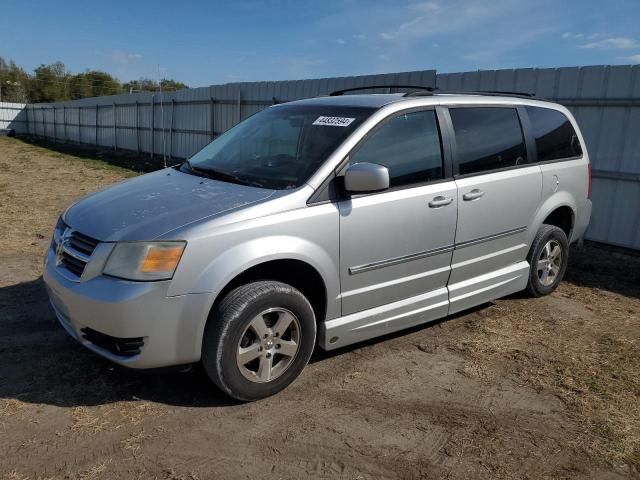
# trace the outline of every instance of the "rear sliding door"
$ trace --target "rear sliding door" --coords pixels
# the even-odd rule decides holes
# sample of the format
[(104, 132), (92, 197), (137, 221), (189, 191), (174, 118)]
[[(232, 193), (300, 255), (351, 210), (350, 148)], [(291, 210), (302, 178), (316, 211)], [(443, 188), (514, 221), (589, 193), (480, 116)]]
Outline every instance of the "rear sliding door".
[(517, 107), (505, 106), (474, 106), (448, 107), (453, 134), (454, 170), (458, 199), (458, 215), (455, 242), (449, 284), (450, 314), (526, 288), (529, 268), (526, 258), (528, 253), (527, 232), (541, 201), (542, 178), (540, 166), (529, 164), (529, 156)]

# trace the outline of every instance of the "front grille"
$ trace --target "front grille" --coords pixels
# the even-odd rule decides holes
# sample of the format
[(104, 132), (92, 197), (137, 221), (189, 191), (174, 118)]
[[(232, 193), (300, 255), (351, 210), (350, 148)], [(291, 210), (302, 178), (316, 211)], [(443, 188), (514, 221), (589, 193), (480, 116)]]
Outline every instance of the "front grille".
[(76, 231), (73, 231), (69, 240), (70, 246), (79, 251), (87, 255), (87, 256), (91, 256), (98, 243), (98, 241), (91, 238)]
[(78, 259), (70, 255), (65, 251), (63, 251), (61, 256), (60, 263), (73, 273), (79, 277), (81, 276), (83, 272), (86, 265), (84, 261)]
[(60, 240), (62, 243), (62, 248), (58, 258), (59, 263), (76, 276), (81, 277), (82, 274), (88, 261), (99, 242), (79, 232), (67, 229)]
[(144, 341), (143, 337), (122, 338), (112, 336), (99, 332), (88, 327), (81, 329), (83, 338), (93, 344), (116, 355), (124, 357), (131, 357), (140, 354), (141, 350), (144, 345)]

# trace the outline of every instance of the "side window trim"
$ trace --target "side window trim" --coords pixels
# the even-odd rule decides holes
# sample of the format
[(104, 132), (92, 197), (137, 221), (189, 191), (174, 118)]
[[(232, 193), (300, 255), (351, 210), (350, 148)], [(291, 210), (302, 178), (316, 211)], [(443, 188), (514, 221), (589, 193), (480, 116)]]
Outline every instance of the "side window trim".
[(307, 206), (311, 206), (316, 205), (333, 202), (337, 200), (336, 183), (336, 172), (332, 171), (328, 176), (307, 200)]
[(538, 164), (537, 149), (532, 125), (526, 108), (522, 105), (517, 105), (516, 107), (525, 140), (528, 161), (526, 165), (534, 165)]
[(449, 115), (448, 108), (438, 105), (435, 109), (439, 129), (444, 166), (444, 179), (452, 179), (454, 175), (454, 166), (455, 140), (453, 134), (453, 129), (451, 119)]
[(566, 157), (561, 158), (557, 159), (547, 160), (537, 161), (536, 164), (539, 165), (543, 165), (555, 163), (566, 162), (575, 160), (579, 160), (584, 158), (584, 154), (581, 154), (581, 155)]

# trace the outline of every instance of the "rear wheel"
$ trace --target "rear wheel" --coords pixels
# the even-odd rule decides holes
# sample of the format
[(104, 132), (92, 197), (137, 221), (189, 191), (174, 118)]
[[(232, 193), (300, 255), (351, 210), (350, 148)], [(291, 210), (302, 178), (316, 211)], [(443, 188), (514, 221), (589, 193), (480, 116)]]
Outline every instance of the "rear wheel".
[(305, 297), (296, 289), (284, 283), (272, 281), (258, 281), (239, 287), (228, 293), (212, 313), (208, 322), (203, 342), (202, 361), (205, 370), (214, 383), (231, 397), (244, 401), (256, 400), (279, 392), (291, 383), (301, 372), (311, 356), (315, 344), (316, 324), (313, 309)]
[(527, 288), (528, 293), (535, 297), (545, 296), (555, 290), (562, 279), (566, 270), (568, 263), (569, 247), (567, 238), (565, 232), (561, 229), (552, 225), (543, 224), (533, 242), (528, 258), (530, 266), (530, 273)]

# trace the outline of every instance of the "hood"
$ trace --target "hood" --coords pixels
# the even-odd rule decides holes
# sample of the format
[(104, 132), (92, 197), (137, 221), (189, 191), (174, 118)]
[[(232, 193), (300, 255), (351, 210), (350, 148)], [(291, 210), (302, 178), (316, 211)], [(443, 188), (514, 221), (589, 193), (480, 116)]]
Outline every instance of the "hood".
[(65, 223), (80, 232), (101, 241), (151, 240), (179, 227), (207, 218), (216, 216), (266, 200), (274, 194), (273, 190), (264, 189), (213, 180), (181, 172), (174, 169), (166, 169), (133, 178), (87, 196), (68, 209), (64, 217)]

